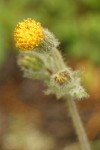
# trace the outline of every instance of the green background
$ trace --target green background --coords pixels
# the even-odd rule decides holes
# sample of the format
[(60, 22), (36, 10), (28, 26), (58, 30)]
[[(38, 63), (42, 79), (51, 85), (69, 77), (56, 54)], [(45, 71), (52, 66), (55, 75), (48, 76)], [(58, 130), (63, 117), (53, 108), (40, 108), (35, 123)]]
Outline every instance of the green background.
[(13, 38), (13, 34), (16, 24), (24, 19), (31, 18), (36, 20), (37, 21), (41, 22), (42, 26), (47, 28), (54, 33), (61, 43), (60, 45), (60, 49), (69, 56), (73, 58), (73, 57), (77, 59), (83, 58), (91, 60), (92, 62), (96, 64), (100, 64), (100, 0), (80, 0), (82, 1), (76, 0), (25, 0), (1, 0), (0, 3), (0, 63), (1, 65), (6, 57), (6, 55), (9, 51), (15, 51), (15, 44)]

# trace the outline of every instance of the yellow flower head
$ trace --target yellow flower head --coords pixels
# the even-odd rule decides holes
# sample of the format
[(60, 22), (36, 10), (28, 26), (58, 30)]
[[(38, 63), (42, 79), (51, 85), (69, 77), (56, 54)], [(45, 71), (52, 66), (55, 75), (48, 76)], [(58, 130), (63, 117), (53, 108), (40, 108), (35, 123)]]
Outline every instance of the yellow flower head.
[(64, 70), (63, 72), (57, 73), (54, 77), (54, 78), (57, 84), (58, 83), (60, 85), (62, 85), (67, 82), (69, 78), (66, 72)]
[(36, 21), (29, 18), (27, 20), (23, 20), (25, 21), (19, 23), (15, 29), (14, 34), (14, 38), (16, 42), (16, 47), (20, 49), (21, 50), (32, 50), (39, 45), (44, 38), (44, 35), (43, 30), (40, 24), (41, 23), (36, 22)]

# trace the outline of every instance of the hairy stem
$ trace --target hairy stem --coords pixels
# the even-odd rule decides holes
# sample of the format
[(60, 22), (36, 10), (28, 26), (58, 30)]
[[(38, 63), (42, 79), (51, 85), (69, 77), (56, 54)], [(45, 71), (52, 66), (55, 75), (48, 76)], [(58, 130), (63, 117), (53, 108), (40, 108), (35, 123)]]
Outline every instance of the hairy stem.
[(57, 68), (59, 68), (59, 70), (64, 69), (66, 66), (63, 60), (62, 56), (59, 51), (55, 48), (50, 52), (52, 52), (52, 56), (53, 56), (56, 63)]
[(73, 123), (76, 130), (76, 131), (80, 144), (82, 150), (91, 150), (91, 149), (87, 136), (84, 128), (80, 117), (78, 111), (74, 100), (70, 98), (68, 100), (67, 98), (67, 102), (66, 100), (69, 110)]
[[(89, 142), (84, 128), (80, 117), (79, 114), (79, 113), (76, 106), (74, 99), (70, 98), (66, 100), (67, 102), (67, 103), (69, 110), (70, 115), (73, 121), (74, 126), (79, 140), (80, 144), (82, 150), (91, 150)], [(53, 52), (53, 56), (58, 65), (59, 70), (60, 69), (63, 69), (65, 66), (65, 64), (63, 60), (62, 56), (58, 50), (56, 49), (54, 49)]]

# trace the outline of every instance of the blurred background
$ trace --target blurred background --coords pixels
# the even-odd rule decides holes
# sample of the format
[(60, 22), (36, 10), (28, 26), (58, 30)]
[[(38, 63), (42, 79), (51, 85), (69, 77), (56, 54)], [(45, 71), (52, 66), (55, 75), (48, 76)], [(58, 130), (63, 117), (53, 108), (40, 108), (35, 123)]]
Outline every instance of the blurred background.
[(76, 102), (78, 108), (84, 125), (88, 136), (92, 144), (94, 150), (100, 150), (100, 0), (33, 0), (0, 0), (0, 150), (71, 150), (79, 150), (76, 148), (77, 138), (67, 107), (64, 101), (58, 101), (55, 96), (56, 95), (45, 96), (43, 92), (46, 88), (42, 81), (31, 80), (23, 77), (23, 74), (20, 70), (17, 64), (17, 59), (18, 51), (15, 47), (13, 36), (14, 29), (17, 23), (24, 19), (31, 18), (37, 21), (41, 22), (42, 26), (49, 29), (50, 31), (54, 33), (61, 43), (59, 48), (68, 64), (70, 66), (74, 69), (84, 68), (84, 74), (82, 77), (82, 81), (87, 89), (88, 93), (90, 94), (90, 98), (88, 99)]

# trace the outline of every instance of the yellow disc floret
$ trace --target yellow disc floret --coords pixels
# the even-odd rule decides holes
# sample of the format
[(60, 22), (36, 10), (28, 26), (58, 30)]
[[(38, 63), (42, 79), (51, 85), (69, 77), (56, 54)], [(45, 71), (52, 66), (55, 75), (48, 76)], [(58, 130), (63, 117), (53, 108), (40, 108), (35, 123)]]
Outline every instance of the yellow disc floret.
[(43, 30), (40, 24), (41, 23), (36, 22), (36, 21), (29, 18), (27, 20), (23, 20), (25, 21), (19, 23), (15, 29), (14, 34), (14, 38), (16, 42), (16, 47), (20, 49), (21, 50), (32, 50), (39, 45), (44, 38), (44, 35)]
[(64, 70), (63, 72), (57, 73), (54, 77), (54, 78), (57, 84), (58, 83), (60, 85), (62, 85), (67, 82), (69, 77), (68, 76), (66, 72)]

